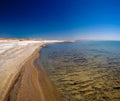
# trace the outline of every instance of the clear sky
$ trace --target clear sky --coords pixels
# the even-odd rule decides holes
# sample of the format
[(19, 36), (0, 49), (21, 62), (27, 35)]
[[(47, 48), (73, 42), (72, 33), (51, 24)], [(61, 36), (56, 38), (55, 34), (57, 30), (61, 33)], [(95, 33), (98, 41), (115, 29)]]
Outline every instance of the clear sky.
[(93, 39), (116, 40), (120, 40), (120, 0), (0, 0), (0, 37), (33, 37), (53, 39)]

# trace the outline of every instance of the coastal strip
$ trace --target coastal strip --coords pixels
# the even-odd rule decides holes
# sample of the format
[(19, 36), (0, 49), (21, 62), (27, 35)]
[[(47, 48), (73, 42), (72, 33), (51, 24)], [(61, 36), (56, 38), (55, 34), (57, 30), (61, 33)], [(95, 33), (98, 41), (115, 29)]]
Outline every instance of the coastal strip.
[(39, 70), (35, 67), (34, 63), (35, 59), (37, 59), (39, 57), (39, 53), (40, 49), (45, 45), (43, 45), (32, 54), (30, 59), (23, 65), (22, 70), (19, 75), (18, 78), (10, 91), (8, 95), (8, 97), (6, 101), (63, 101), (62, 97), (60, 95), (57, 91), (47, 75), (45, 71), (42, 67), (39, 66)]
[(5, 49), (1, 51), (0, 58), (1, 58), (0, 63), (1, 64), (0, 69), (1, 74), (0, 75), (0, 101), (64, 101), (61, 96), (56, 89), (47, 75), (47, 74), (42, 66), (39, 66), (39, 70), (36, 66), (35, 68), (34, 62), (39, 56), (39, 51), (47, 44), (55, 43), (59, 43), (59, 41), (36, 41), (30, 41), (28, 42), (24, 41), (20, 42), (15, 40), (15, 42), (12, 41), (11, 43), (9, 42), (1, 42), (0, 45), (3, 45)]

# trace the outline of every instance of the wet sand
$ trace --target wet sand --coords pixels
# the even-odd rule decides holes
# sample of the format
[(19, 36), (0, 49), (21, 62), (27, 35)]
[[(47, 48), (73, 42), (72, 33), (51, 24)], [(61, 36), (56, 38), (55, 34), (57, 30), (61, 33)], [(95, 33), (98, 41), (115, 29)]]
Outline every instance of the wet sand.
[(26, 62), (22, 68), (22, 70), (18, 78), (10, 91), (6, 100), (7, 101), (63, 101), (62, 97), (60, 95), (57, 91), (56, 89), (50, 80), (45, 71), (40, 65), (38, 70), (37, 68), (36, 68), (34, 64), (34, 60), (39, 57), (39, 50), (38, 48), (27, 62)]

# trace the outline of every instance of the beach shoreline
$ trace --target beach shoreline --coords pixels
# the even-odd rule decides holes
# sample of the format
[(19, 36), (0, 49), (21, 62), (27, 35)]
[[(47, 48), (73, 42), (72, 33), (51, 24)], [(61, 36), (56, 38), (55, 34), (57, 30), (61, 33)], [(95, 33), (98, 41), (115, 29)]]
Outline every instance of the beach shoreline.
[[(30, 61), (32, 58), (31, 65), (33, 63), (33, 59), (34, 61), (38, 56), (37, 51), (38, 53), (38, 50), (41, 50), (41, 46), (40, 45), (39, 49), (36, 49), (34, 53), (33, 51), (33, 54), (30, 56), (29, 57), (26, 61), (27, 62), (24, 62), (21, 66), (20, 65), (21, 69), (15, 77), (12, 84), (11, 83), (11, 87), (8, 89), (10, 89), (4, 100), (5, 101), (9, 101), (10, 100), (11, 101), (10, 98), (10, 94), (12, 90), (13, 90), (15, 85), (19, 80), (20, 78), (21, 80), (21, 76), (22, 76), (25, 69), (25, 64), (27, 64), (29, 60)], [(12, 98), (14, 98), (14, 95), (12, 95), (11, 94)], [(36, 55), (36, 56), (35, 57), (35, 55)]]
[[(23, 65), (22, 70), (20, 74), (20, 76), (18, 76), (18, 79), (16, 83), (15, 83), (10, 91), (10, 93), (9, 93), (6, 101), (22, 101), (20, 100), (25, 101), (49, 101), (47, 100), (52, 101), (61, 101), (61, 100), (63, 101), (61, 97), (53, 86), (51, 82), (47, 76), (47, 75), (44, 69), (41, 67), (40, 71), (38, 71), (34, 64), (34, 62), (39, 56), (40, 55), (39, 52), (43, 47), (46, 44), (44, 44), (33, 53), (27, 62)], [(31, 84), (26, 84), (29, 82), (31, 82)], [(32, 72), (31, 74), (29, 73)], [(29, 77), (31, 76), (32, 78)], [(43, 80), (40, 80), (41, 79)]]
[[(49, 98), (49, 101), (61, 101), (61, 97), (60, 96), (54, 88), (45, 71), (42, 67), (41, 70), (43, 71), (38, 71), (37, 67), (35, 67), (34, 62), (39, 56), (40, 55), (39, 52), (46, 44), (56, 43), (58, 42), (50, 41), (52, 42), (48, 42), (38, 43), (28, 47), (33, 47), (32, 51), (29, 53), (25, 53), (30, 55), (25, 55), (29, 57), (25, 58), (25, 56), (20, 64), (19, 62), (19, 65), (17, 65), (17, 63), (13, 65), (11, 65), (11, 67), (15, 66), (18, 66), (17, 69), (14, 73), (10, 71), (11, 75), (9, 76), (9, 75), (6, 76), (3, 75), (1, 76), (5, 78), (6, 78), (5, 83), (3, 82), (0, 86), (0, 101), (32, 101), (48, 101)], [(9, 72), (9, 70), (7, 67), (7, 71)], [(2, 78), (1, 79), (0, 81), (2, 81)], [(18, 62), (19, 60), (19, 59), (17, 60)], [(12, 68), (14, 69), (16, 67)], [(5, 72), (7, 75), (6, 71)], [(47, 80), (42, 80), (45, 79)], [(49, 90), (44, 90), (47, 89)], [(19, 58), (21, 59), (23, 58)], [(9, 83), (6, 83), (7, 82)], [(49, 93), (50, 92), (52, 93)], [(49, 97), (50, 96), (52, 97)]]

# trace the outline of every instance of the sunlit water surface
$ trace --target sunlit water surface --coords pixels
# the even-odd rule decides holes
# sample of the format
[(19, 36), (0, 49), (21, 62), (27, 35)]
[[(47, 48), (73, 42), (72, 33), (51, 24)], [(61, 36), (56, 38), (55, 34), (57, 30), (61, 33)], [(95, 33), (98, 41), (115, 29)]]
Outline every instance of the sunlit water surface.
[(44, 67), (47, 71), (51, 79), (57, 87), (60, 92), (67, 101), (120, 101), (120, 41), (80, 41), (82, 42), (67, 43), (46, 45), (48, 46), (43, 49), (42, 49), (40, 57), (37, 62), (41, 62)]

